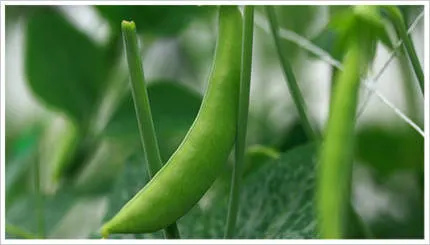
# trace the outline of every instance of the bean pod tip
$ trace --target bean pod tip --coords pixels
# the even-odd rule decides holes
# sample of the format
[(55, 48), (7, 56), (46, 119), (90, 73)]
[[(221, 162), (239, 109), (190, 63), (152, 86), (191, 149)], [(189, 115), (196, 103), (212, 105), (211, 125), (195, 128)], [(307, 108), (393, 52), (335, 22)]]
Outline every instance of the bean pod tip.
[(121, 24), (122, 29), (125, 30), (134, 30), (136, 29), (136, 25), (135, 25), (134, 21), (131, 21), (123, 20)]
[(106, 239), (108, 238), (110, 233), (108, 227), (107, 228), (105, 224), (102, 228), (101, 227), (100, 233), (102, 237), (102, 239)]

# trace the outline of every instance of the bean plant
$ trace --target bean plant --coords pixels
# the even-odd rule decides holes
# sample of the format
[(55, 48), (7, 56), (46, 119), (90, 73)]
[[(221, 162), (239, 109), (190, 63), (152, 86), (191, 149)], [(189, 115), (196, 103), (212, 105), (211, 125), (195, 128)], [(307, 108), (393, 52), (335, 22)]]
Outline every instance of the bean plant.
[[(423, 6), (344, 5), (318, 6), (248, 6), (220, 5), (188, 6), (149, 5), (51, 6), (47, 5), (21, 6), (7, 4), (6, 8), (6, 52), (14, 45), (8, 37), (16, 26), (22, 27), (24, 86), (41, 111), (29, 122), (19, 124), (11, 98), (6, 105), (6, 157), (5, 206), (7, 239), (365, 239), (424, 238), (424, 151), (423, 110), (417, 109), (417, 104), (423, 105), (426, 82), (416, 42), (412, 39), (413, 29), (422, 16)], [(402, 84), (408, 110), (403, 112), (382, 95), (376, 85), (378, 77), (372, 77), (380, 50), (386, 50), (401, 63)], [(318, 90), (314, 96), (328, 92), (328, 101), (323, 121), (316, 118), (311, 91), (316, 85), (307, 83), (305, 74), (318, 73), (310, 62), (328, 62), (328, 91)], [(366, 117), (367, 101), (374, 95), (389, 106), (389, 112), (398, 116), (386, 123), (362, 123), (360, 119)], [(100, 41), (94, 32), (84, 32), (98, 20), (108, 34)], [(94, 15), (92, 21), (80, 26), (75, 22), (80, 8)], [(328, 18), (322, 26), (322, 10)], [(318, 75), (317, 83), (323, 83), (323, 75)], [(268, 81), (275, 74), (276, 85)], [(317, 32), (310, 27), (320, 24)]]

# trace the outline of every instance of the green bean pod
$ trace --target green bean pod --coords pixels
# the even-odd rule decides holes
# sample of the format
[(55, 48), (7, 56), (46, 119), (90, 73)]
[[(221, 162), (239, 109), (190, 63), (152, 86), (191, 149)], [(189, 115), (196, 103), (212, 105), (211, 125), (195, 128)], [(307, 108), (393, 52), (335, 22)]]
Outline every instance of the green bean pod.
[(181, 144), (168, 161), (149, 183), (142, 188), (116, 215), (102, 227), (101, 233), (105, 237), (113, 233), (145, 233), (154, 232), (170, 225), (189, 211), (200, 199), (210, 187), (224, 166), (233, 146), (235, 139), (240, 81), (242, 21), (241, 14), (237, 6), (221, 6), (219, 10), (218, 25), (218, 37), (213, 64), (207, 89), (197, 116), (193, 124)]
[(355, 37), (350, 37), (351, 40), (343, 61), (344, 70), (337, 74), (329, 117), (326, 128), (325, 137), (321, 150), (319, 162), (317, 200), (319, 228), (321, 238), (326, 239), (339, 239), (343, 237), (347, 224), (345, 219), (349, 207), (353, 156), (354, 127), (356, 122), (355, 118), (357, 105), (361, 71), (365, 69), (362, 65), (366, 59), (362, 53), (364, 49), (360, 44), (361, 40)]

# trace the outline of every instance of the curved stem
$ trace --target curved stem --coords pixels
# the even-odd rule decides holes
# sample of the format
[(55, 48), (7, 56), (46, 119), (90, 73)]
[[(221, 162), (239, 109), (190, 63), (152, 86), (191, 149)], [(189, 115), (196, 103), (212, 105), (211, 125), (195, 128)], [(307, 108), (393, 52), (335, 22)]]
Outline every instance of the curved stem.
[(254, 23), (254, 6), (245, 6), (244, 11), (244, 15), (242, 45), (242, 59), (241, 68), (240, 89), (238, 111), (238, 117), (236, 133), (235, 158), (231, 183), (231, 187), (229, 201), (229, 207), (227, 217), (227, 224), (225, 232), (225, 238), (232, 238), (234, 234), (239, 205), (240, 185), (245, 154), (246, 136), (249, 105), (250, 87), (251, 80), (252, 60), (253, 37)]
[[(154, 126), (152, 116), (144, 75), (142, 61), (140, 56), (140, 52), (136, 30), (135, 22), (122, 21), (122, 30), (129, 70), (132, 93), (139, 129), (141, 141), (145, 154), (149, 176), (151, 178), (160, 170), (163, 164), (161, 158)], [(169, 239), (174, 238), (179, 239), (179, 231), (175, 222), (164, 230), (165, 237)]]
[(297, 109), (305, 130), (307, 134), (310, 139), (319, 140), (320, 136), (312, 126), (308, 116), (305, 102), (299, 87), (296, 80), (292, 67), (288, 60), (282, 47), (281, 42), (279, 35), (279, 27), (274, 10), (272, 6), (265, 6), (267, 16), (269, 21), (270, 27), (272, 33), (279, 58), (286, 80), (290, 92)]

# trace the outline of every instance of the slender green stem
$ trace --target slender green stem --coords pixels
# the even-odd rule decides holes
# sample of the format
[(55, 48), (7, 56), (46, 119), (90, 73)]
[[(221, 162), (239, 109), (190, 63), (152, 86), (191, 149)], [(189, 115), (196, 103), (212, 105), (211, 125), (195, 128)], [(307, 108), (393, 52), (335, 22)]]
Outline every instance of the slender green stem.
[(238, 110), (238, 117), (236, 134), (235, 155), (235, 162), (233, 168), (229, 201), (229, 207), (227, 217), (227, 224), (225, 232), (225, 238), (232, 238), (234, 234), (239, 205), (240, 185), (245, 155), (246, 136), (249, 105), (250, 89), (252, 65), (253, 32), (254, 28), (254, 6), (245, 6), (244, 13), (242, 44), (242, 61), (241, 65), (240, 88)]
[(344, 59), (344, 70), (339, 72), (336, 77), (337, 80), (334, 88), (332, 102), (323, 145), (321, 150), (319, 170), (317, 197), (318, 217), (319, 229), (321, 238), (339, 239), (343, 237), (346, 226), (346, 220), (350, 198), (351, 179), (352, 169), (353, 135), (355, 124), (355, 117), (358, 100), (358, 96), (360, 81), (360, 69), (361, 61), (364, 60), (361, 53), (366, 51), (360, 48), (359, 41), (355, 40), (350, 45)]
[(310, 139), (319, 140), (320, 136), (312, 126), (308, 116), (305, 102), (299, 87), (296, 80), (292, 67), (285, 55), (286, 53), (283, 48), (279, 34), (279, 26), (277, 21), (275, 12), (272, 6), (265, 6), (267, 16), (269, 21), (270, 27), (272, 33), (279, 58), (286, 80), (288, 86), (293, 99), (297, 109), (305, 130), (307, 134)]
[(402, 85), (404, 90), (406, 105), (409, 118), (422, 128), (423, 128), (423, 122), (422, 113), (418, 106), (420, 98), (416, 95), (415, 85), (413, 81), (414, 77), (413, 72), (409, 68), (409, 62), (406, 52), (402, 52), (398, 57), (398, 62), (399, 60), (401, 73), (403, 80)]
[(176, 223), (173, 224), (165, 228), (165, 237), (168, 239), (179, 239), (180, 237), (180, 235), (179, 230), (176, 224)]
[(19, 227), (13, 225), (7, 224), (5, 226), (5, 232), (18, 238), (29, 239), (41, 239), (44, 237), (41, 237), (35, 234), (33, 234)]
[[(161, 159), (157, 139), (155, 132), (152, 116), (144, 75), (142, 61), (140, 56), (140, 52), (136, 30), (135, 22), (122, 21), (122, 30), (129, 70), (132, 93), (140, 135), (141, 141), (146, 157), (149, 176), (151, 178), (160, 170), (163, 164)], [(175, 223), (164, 229), (165, 237), (169, 239), (174, 238), (179, 239), (179, 232), (176, 223)]]
[(34, 175), (35, 195), (36, 216), (38, 232), (39, 236), (44, 237), (45, 237), (45, 228), (44, 203), (44, 199), (40, 186), (40, 164), (39, 160), (35, 159), (34, 171)]
[(151, 110), (145, 82), (139, 46), (134, 22), (130, 22), (122, 21), (122, 27), (129, 70), (132, 93), (141, 140), (147, 162), (148, 170), (151, 178), (155, 175), (162, 166), (162, 162), (159, 151), (158, 144), (153, 123)]
[(420, 88), (422, 93), (424, 93), (424, 76), (423, 71), (412, 41), (410, 36), (408, 35), (404, 26), (399, 24), (398, 29), (399, 34), (401, 38), (403, 41), (404, 47), (405, 47), (409, 57), (414, 70), (416, 76), (418, 80)]
[(397, 7), (393, 6), (384, 6), (383, 9), (392, 23), (398, 35), (402, 41), (411, 62), (414, 72), (416, 76), (422, 93), (424, 93), (424, 76), (423, 71), (411, 38), (407, 31), (407, 27), (400, 11)]

